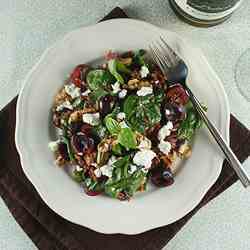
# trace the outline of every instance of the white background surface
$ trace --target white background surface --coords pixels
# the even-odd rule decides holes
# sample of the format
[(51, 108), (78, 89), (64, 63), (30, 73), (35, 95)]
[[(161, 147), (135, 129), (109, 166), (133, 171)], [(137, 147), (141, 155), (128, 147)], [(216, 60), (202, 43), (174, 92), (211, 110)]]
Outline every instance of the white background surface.
[[(234, 79), (235, 66), (239, 57), (250, 45), (250, 34), (249, 30), (250, 24), (250, 2), (245, 0), (239, 11), (227, 22), (218, 26), (206, 29), (193, 27), (186, 24), (177, 19), (170, 8), (167, 0), (122, 0), (118, 1), (112, 0), (73, 0), (69, 1), (51, 0), (0, 0), (0, 108), (4, 107), (18, 92), (25, 76), (32, 66), (38, 59), (43, 51), (50, 45), (69, 31), (84, 25), (93, 24), (107, 13), (114, 7), (118, 5), (126, 8), (127, 12), (131, 17), (141, 19), (174, 31), (184, 36), (190, 40), (198, 47), (202, 48), (209, 61), (222, 80), (230, 101), (231, 110), (246, 126), (250, 127), (250, 103), (241, 95), (236, 86)], [(193, 218), (169, 244), (166, 249), (187, 250), (209, 249), (221, 250), (225, 249), (250, 250), (250, 219), (249, 215), (250, 207), (250, 190), (244, 190), (238, 182), (200, 211)], [(17, 249), (24, 250), (37, 249), (13, 218), (2, 201), (0, 199), (0, 249), (7, 250)], [(244, 165), (250, 174), (250, 159)]]

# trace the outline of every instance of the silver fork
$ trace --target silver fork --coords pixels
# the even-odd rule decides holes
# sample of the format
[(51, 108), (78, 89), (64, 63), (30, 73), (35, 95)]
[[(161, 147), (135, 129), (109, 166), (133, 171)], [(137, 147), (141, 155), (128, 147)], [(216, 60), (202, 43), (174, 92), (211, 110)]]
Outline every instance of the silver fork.
[(180, 83), (185, 89), (188, 94), (193, 105), (196, 110), (221, 149), (225, 156), (228, 161), (235, 171), (244, 187), (248, 187), (250, 184), (250, 180), (246, 172), (243, 167), (239, 161), (218, 130), (208, 118), (201, 105), (199, 101), (188, 86), (187, 87), (186, 81), (188, 73), (188, 68), (184, 61), (178, 56), (162, 37), (160, 37), (159, 41), (156, 41), (149, 46), (149, 50), (150, 50), (153, 61), (157, 64), (163, 73), (167, 76), (168, 82), (173, 83)]

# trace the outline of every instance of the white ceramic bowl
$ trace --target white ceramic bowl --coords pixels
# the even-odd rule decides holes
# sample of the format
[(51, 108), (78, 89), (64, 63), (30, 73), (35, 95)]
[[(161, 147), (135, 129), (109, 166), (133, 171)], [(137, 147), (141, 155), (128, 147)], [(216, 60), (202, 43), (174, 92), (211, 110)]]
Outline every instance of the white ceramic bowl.
[(68, 74), (77, 64), (90, 62), (100, 57), (109, 49), (123, 51), (147, 47), (150, 41), (158, 38), (160, 34), (173, 46), (188, 64), (190, 71), (188, 82), (196, 95), (208, 106), (208, 116), (215, 124), (227, 141), (229, 136), (229, 106), (225, 92), (220, 81), (199, 50), (193, 48), (174, 33), (156, 27), (144, 22), (128, 19), (119, 19), (103, 22), (92, 26), (79, 29), (68, 34), (51, 48), (46, 51), (27, 77), (18, 99), (17, 112), (16, 143), (21, 159), (23, 170), (42, 198), (51, 209), (66, 219), (73, 222), (103, 233), (115, 233), (134, 234), (169, 224), (181, 218), (195, 207), (219, 176), (221, 170), (223, 158), (208, 134), (205, 128), (200, 130), (195, 139), (191, 158), (185, 162), (184, 166), (176, 177), (175, 184), (167, 188), (154, 189), (139, 195), (129, 202), (123, 202), (103, 196), (91, 197), (84, 194), (82, 189), (63, 171), (54, 165), (54, 158), (48, 147), (48, 143), (51, 139), (51, 109), (53, 98), (61, 87)]

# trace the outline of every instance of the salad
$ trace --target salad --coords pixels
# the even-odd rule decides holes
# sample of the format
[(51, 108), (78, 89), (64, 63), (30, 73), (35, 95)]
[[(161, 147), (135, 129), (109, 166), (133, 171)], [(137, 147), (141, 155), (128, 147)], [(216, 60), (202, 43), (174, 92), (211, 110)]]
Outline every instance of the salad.
[(56, 164), (66, 168), (71, 174), (74, 180), (80, 183), (87, 195), (94, 196), (103, 193), (111, 197), (121, 200), (129, 200), (136, 192), (145, 191), (149, 181), (158, 187), (165, 187), (174, 184), (173, 163), (179, 158), (188, 158), (191, 154), (191, 141), (197, 129), (201, 127), (201, 120), (192, 105), (187, 94), (179, 83), (170, 84), (159, 68), (148, 59), (146, 51), (140, 50), (120, 54), (110, 51), (105, 56), (105, 63), (96, 68), (83, 64), (76, 66), (66, 83), (56, 96), (52, 107), (53, 117), (53, 124), (58, 130), (58, 139), (49, 143), (49, 148), (54, 152)]

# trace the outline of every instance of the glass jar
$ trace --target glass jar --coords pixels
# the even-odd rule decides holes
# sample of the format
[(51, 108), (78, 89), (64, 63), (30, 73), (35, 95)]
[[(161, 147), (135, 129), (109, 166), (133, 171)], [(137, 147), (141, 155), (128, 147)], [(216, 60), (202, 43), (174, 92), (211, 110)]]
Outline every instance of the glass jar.
[(210, 26), (218, 24), (224, 21), (231, 16), (232, 13), (239, 7), (243, 0), (169, 0), (170, 4), (176, 13), (185, 20), (190, 23), (195, 25), (204, 26)]

